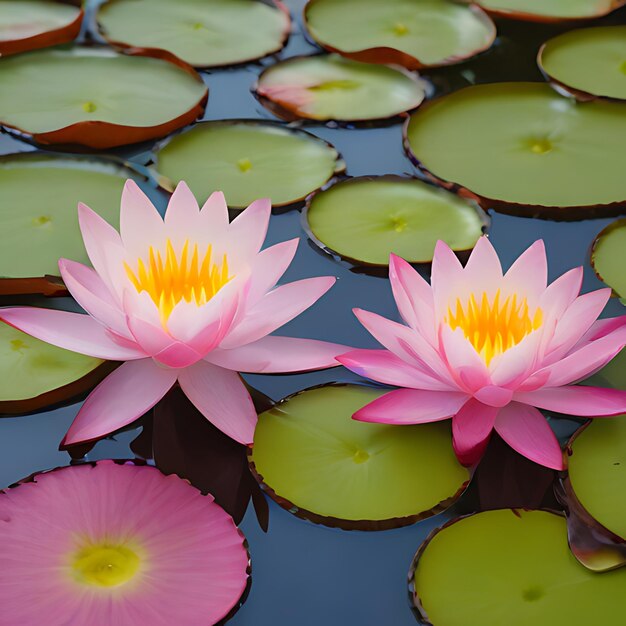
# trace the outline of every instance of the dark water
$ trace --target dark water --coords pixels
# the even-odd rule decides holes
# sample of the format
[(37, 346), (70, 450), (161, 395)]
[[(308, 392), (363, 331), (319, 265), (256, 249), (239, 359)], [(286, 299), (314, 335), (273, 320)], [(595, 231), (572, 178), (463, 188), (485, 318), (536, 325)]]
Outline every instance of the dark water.
[[(413, 554), (430, 530), (449, 517), (448, 513), (400, 530), (370, 533), (333, 530), (302, 521), (270, 502), (270, 532), (263, 534), (251, 509), (241, 525), (249, 540), (254, 579), (248, 600), (230, 623), (237, 626), (316, 625), (409, 626), (416, 623), (407, 601), (406, 576)], [(273, 216), (267, 245), (295, 237), (302, 238), (298, 254), (284, 280), (331, 274), (339, 277), (335, 288), (314, 307), (283, 328), (282, 333), (335, 341), (361, 347), (376, 347), (372, 338), (362, 329), (351, 313), (352, 306), (372, 310), (388, 317), (397, 318), (387, 279), (353, 273), (349, 267), (321, 254), (307, 240), (301, 228), (299, 211)], [(584, 292), (601, 286), (589, 266), (589, 248), (596, 234), (611, 220), (606, 219), (561, 223), (493, 214), (490, 236), (505, 266), (536, 239), (543, 238), (547, 244), (551, 280), (575, 265), (585, 265)], [(540, 43), (563, 28), (501, 21), (498, 25), (500, 35), (493, 50), (455, 68), (425, 73), (440, 94), (474, 82), (513, 80), (542, 80), (533, 60)], [(30, 416), (0, 419), (0, 488), (32, 473), (70, 462), (69, 454), (57, 451), (58, 444), (80, 406), (76, 405)], [(344, 156), (350, 175), (415, 173), (401, 147), (401, 128), (399, 123), (384, 128), (340, 129), (307, 124), (307, 129), (334, 144)], [(254, 65), (204, 74), (211, 91), (205, 118), (273, 118), (254, 98), (249, 90), (262, 66)], [(275, 399), (316, 384), (355, 377), (342, 369), (301, 375), (247, 377), (251, 384)], [(87, 458), (133, 458), (128, 445), (138, 432), (129, 431), (98, 443)], [(315, 51), (303, 38), (300, 28), (301, 0), (287, 1), (296, 19), (295, 32), (280, 58)], [(4, 136), (0, 138), (0, 153), (31, 148)], [(147, 146), (120, 152), (139, 163), (145, 162)], [(626, 8), (596, 23), (626, 23)], [(611, 301), (604, 315), (617, 315), (624, 311), (618, 301)]]

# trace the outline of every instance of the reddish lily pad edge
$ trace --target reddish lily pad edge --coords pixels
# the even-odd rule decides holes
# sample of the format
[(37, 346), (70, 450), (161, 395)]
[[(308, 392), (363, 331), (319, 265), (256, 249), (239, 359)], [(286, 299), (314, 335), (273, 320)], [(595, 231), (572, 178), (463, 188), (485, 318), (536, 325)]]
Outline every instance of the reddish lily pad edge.
[[(41, 295), (48, 297), (55, 297), (70, 296), (69, 292), (60, 276), (46, 274), (39, 277), (0, 277), (0, 296), (18, 296)], [(147, 183), (152, 182), (151, 178), (141, 172), (135, 163), (123, 160), (111, 155), (93, 156), (84, 157), (80, 155), (76, 155), (45, 150), (18, 152), (0, 155), (0, 162), (7, 160), (24, 159), (27, 163), (30, 158), (45, 157), (58, 158), (62, 160), (75, 160), (84, 163), (90, 161), (98, 161), (118, 167), (127, 172), (129, 178), (141, 179)], [(0, 412), (2, 406), (0, 401)]]
[[(156, 143), (151, 153), (151, 158), (148, 168), (156, 182), (158, 187), (169, 193), (173, 193), (177, 184), (168, 177), (160, 173), (158, 169), (159, 152), (171, 142), (175, 137), (184, 134), (204, 125), (226, 126), (231, 125), (243, 125), (267, 127), (273, 127), (299, 135), (309, 140), (323, 144), (336, 153), (335, 167), (332, 173), (323, 185), (327, 185), (346, 172), (346, 164), (339, 150), (331, 143), (307, 131), (279, 121), (250, 118), (229, 118), (216, 120), (203, 120), (172, 134)], [(307, 195), (285, 203), (272, 203), (272, 209), (279, 209), (283, 212), (296, 208), (319, 188)], [(229, 209), (237, 211), (247, 208), (245, 206), (229, 205)]]
[(626, 217), (614, 221), (609, 224), (597, 234), (592, 243), (589, 255), (590, 259), (590, 264), (597, 278), (611, 288), (611, 297), (623, 299), (626, 299), (626, 294), (620, 294), (610, 285), (606, 282), (602, 275), (596, 266), (595, 259), (595, 252), (602, 238), (603, 238), (615, 229), (626, 227)]
[[(262, 490), (266, 494), (283, 509), (301, 519), (316, 524), (344, 530), (373, 531), (388, 530), (408, 526), (443, 512), (450, 508), (465, 492), (471, 481), (471, 474), (461, 485), (455, 494), (443, 500), (430, 509), (413, 515), (382, 520), (348, 520), (331, 516), (321, 515), (300, 507), (280, 495), (264, 481), (263, 477), (257, 470), (252, 458), (254, 443), (248, 447), (247, 453), (250, 471), (259, 484)], [(274, 407), (279, 409), (282, 404), (303, 393), (317, 389), (329, 387), (337, 387), (361, 385), (367, 387), (372, 387), (366, 383), (352, 382), (336, 382), (317, 385), (303, 389), (287, 396), (276, 403)]]
[(476, 4), (470, 4), (469, 9), (487, 28), (490, 34), (489, 40), (487, 44), (463, 55), (453, 55), (435, 64), (424, 63), (414, 56), (410, 54), (389, 46), (376, 46), (355, 51), (346, 51), (332, 46), (315, 37), (308, 26), (308, 16), (309, 8), (320, 0), (308, 0), (303, 10), (303, 22), (306, 28), (308, 38), (315, 44), (329, 52), (336, 53), (344, 57), (358, 61), (379, 64), (385, 64), (401, 66), (409, 70), (416, 70), (441, 67), (457, 64), (465, 61), (491, 48), (497, 37), (496, 25), (485, 10)]
[(270, 113), (287, 122), (294, 122), (326, 125), (330, 124), (342, 127), (367, 127), (380, 126), (381, 123), (391, 125), (396, 123), (398, 119), (405, 119), (414, 111), (424, 104), (424, 101), (432, 90), (431, 84), (423, 77), (399, 65), (389, 64), (383, 64), (388, 67), (401, 73), (419, 87), (423, 93), (422, 100), (410, 109), (380, 118), (371, 118), (350, 120), (336, 119), (319, 119), (311, 117), (304, 113), (300, 113), (297, 107), (289, 108), (285, 107), (268, 97), (260, 93), (259, 89), (265, 73), (279, 65), (283, 65), (300, 60), (324, 55), (322, 54), (317, 55), (302, 55), (294, 56), (267, 67), (259, 74), (251, 89), (252, 94)]
[(492, 8), (483, 6), (479, 0), (477, 4), (488, 14), (493, 17), (532, 22), (550, 24), (563, 22), (568, 23), (582, 22), (603, 17), (618, 9), (626, 4), (626, 0), (614, 0), (608, 8), (593, 15), (581, 16), (558, 16), (538, 14), (530, 12)]
[[(258, 0), (265, 4), (275, 8), (282, 13), (285, 21), (281, 39), (278, 46), (274, 49), (267, 52), (260, 56), (255, 56), (239, 60), (235, 62), (201, 65), (193, 66), (200, 70), (217, 68), (236, 67), (261, 60), (279, 53), (287, 45), (292, 29), (292, 24), (291, 15), (288, 9), (281, 0)], [(107, 0), (98, 7), (98, 13), (93, 20), (95, 24), (94, 29), (101, 40), (111, 46), (121, 51), (136, 50), (135, 46), (129, 43), (116, 40), (108, 37), (105, 29), (98, 20), (98, 15), (102, 7), (105, 6), (116, 0)], [(155, 55), (162, 54), (170, 55), (176, 58), (182, 63), (187, 65), (187, 63), (172, 53), (162, 48), (143, 48), (141, 49)]]
[[(0, 126), (19, 139), (36, 145), (53, 146), (58, 149), (74, 149), (78, 148), (107, 149), (138, 143), (162, 137), (198, 119), (204, 112), (208, 99), (208, 88), (195, 69), (172, 54), (163, 50), (144, 48), (129, 48), (121, 54), (158, 59), (173, 64), (191, 76), (199, 83), (204, 85), (204, 94), (188, 111), (173, 119), (158, 125), (141, 127), (125, 125), (101, 121), (80, 121), (55, 130), (38, 133), (31, 133), (18, 127), (9, 125), (0, 120)], [(105, 52), (116, 52), (110, 48), (100, 47)]]
[(75, 19), (70, 23), (64, 26), (24, 38), (13, 39), (0, 41), (0, 57), (7, 56), (24, 52), (71, 42), (79, 35), (84, 15), (84, 11), (81, 0), (55, 0), (59, 3), (78, 7), (80, 10)]
[[(60, 466), (50, 469), (36, 472), (10, 485), (4, 489), (0, 489), (0, 497), (10, 491), (18, 488), (22, 485), (37, 482), (38, 476), (54, 472), (58, 472), (79, 465), (88, 465), (95, 468), (99, 463), (114, 463), (118, 465), (133, 465), (139, 467), (148, 467), (155, 471), (167, 476), (152, 464), (142, 459), (134, 458), (136, 459), (103, 459), (95, 461), (75, 461), (69, 466)], [(238, 533), (242, 539), (242, 543), (247, 555), (247, 566), (246, 570), (247, 578), (247, 584), (242, 594), (231, 610), (219, 621), (213, 626), (222, 626), (231, 620), (243, 605), (249, 596), (252, 582), (252, 566), (248, 540), (241, 530), (238, 525), (235, 525)], [(188, 482), (185, 478), (177, 475), (182, 480)], [(199, 490), (189, 483), (194, 489)], [(203, 493), (201, 497), (207, 497)]]
[[(414, 166), (431, 182), (463, 198), (474, 201), (486, 211), (492, 209), (497, 212), (514, 216), (557, 221), (576, 221), (598, 217), (613, 217), (623, 215), (626, 211), (626, 200), (612, 202), (608, 204), (580, 205), (569, 207), (524, 204), (483, 196), (458, 183), (440, 177), (427, 168), (412, 150), (408, 136), (408, 131), (412, 116), (407, 116), (402, 129), (403, 145), (406, 155)], [(419, 111), (423, 111), (443, 100), (454, 92), (434, 99), (422, 104)]]
[[(424, 181), (416, 177), (388, 174), (384, 175), (369, 175), (354, 177), (345, 176), (332, 180), (321, 188), (313, 192), (307, 196), (305, 206), (301, 215), (301, 226), (312, 243), (325, 254), (330, 255), (336, 262), (346, 262), (355, 269), (368, 273), (384, 276), (388, 275), (389, 263), (381, 264), (373, 263), (346, 256), (336, 251), (317, 238), (310, 226), (308, 219), (308, 215), (315, 197), (320, 193), (328, 190), (340, 183), (352, 183), (378, 181), (385, 182), (395, 182), (416, 181), (431, 185), (431, 181)], [(467, 205), (474, 210), (482, 225), (482, 234), (487, 234), (491, 224), (491, 218), (475, 200), (470, 198)], [(453, 250), (462, 262), (466, 263), (473, 248), (458, 250)], [(428, 267), (433, 260), (410, 261), (411, 265)]]

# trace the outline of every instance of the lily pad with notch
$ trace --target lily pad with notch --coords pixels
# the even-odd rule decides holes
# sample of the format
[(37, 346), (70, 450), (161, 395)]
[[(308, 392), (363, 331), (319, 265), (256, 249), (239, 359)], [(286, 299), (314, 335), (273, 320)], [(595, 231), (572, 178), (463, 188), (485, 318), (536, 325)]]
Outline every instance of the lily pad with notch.
[(299, 517), (318, 523), (345, 529), (379, 530), (407, 525), (435, 514), (451, 505), (467, 486), (468, 472), (457, 461), (452, 450), (449, 425), (445, 423), (399, 426), (359, 422), (352, 419), (353, 413), (386, 391), (353, 384), (337, 384), (311, 388), (284, 399), (273, 408), (260, 415), (250, 456), (251, 468), (264, 490), (281, 506)]
[(126, 54), (119, 54), (107, 48), (73, 46), (69, 48), (54, 48), (31, 52), (0, 60), (0, 124), (21, 137), (39, 144), (67, 145), (101, 149), (130, 144), (163, 136), (194, 121), (204, 110), (208, 92), (200, 76), (188, 65), (166, 53), (136, 49)]
[(154, 164), (161, 185), (171, 191), (183, 179), (188, 183), (201, 203), (215, 190), (222, 190), (231, 208), (244, 208), (257, 198), (270, 197), (274, 207), (289, 206), (302, 200), (311, 192), (321, 187), (337, 174), (344, 170), (345, 166), (334, 146), (317, 137), (300, 129), (291, 129), (280, 123), (245, 120), (222, 120), (197, 123), (187, 131), (165, 140), (155, 149)]
[(414, 609), (422, 624), (433, 626), (466, 626), (471, 623), (486, 626), (528, 626), (552, 626), (556, 624), (601, 624), (605, 626), (620, 626), (626, 606), (626, 598), (622, 592), (626, 583), (626, 569), (599, 574), (589, 571), (576, 561), (568, 547), (566, 522), (562, 516), (549, 511), (504, 509), (484, 512), (454, 519), (432, 533), (418, 550), (409, 573), (409, 587)]
[(622, 165), (623, 147), (626, 142), (626, 118), (622, 104), (600, 101), (581, 103), (559, 95), (547, 85), (540, 83), (520, 82), (476, 85), (429, 102), (412, 115), (405, 126), (405, 149), (416, 166), (437, 183), (463, 196), (476, 199), (483, 207), (517, 215), (567, 220), (617, 214), (626, 210), (626, 181)]
[(494, 42), (497, 28), (484, 11), (475, 5), (466, 6), (446, 0), (388, 0), (382, 3), (377, 0), (309, 0), (304, 11), (305, 24), (312, 38), (327, 51), (338, 53), (345, 57), (365, 62), (398, 64), (412, 70), (428, 67), (436, 67), (460, 62), (488, 49)]
[(412, 263), (431, 263), (436, 242), (441, 239), (459, 254), (469, 253), (488, 225), (488, 217), (477, 204), (460, 198), (449, 192), (414, 178), (387, 175), (375, 177), (358, 177), (340, 181), (308, 198), (303, 220), (310, 238), (327, 253), (338, 255), (356, 265), (375, 266), (388, 266), (389, 254), (393, 252)]
[(80, 0), (0, 0), (0, 57), (69, 42), (76, 38), (79, 34), (84, 14)]
[(178, 0), (174, 3), (169, 0), (108, 0), (98, 10), (97, 21), (100, 32), (109, 43), (122, 47), (136, 47), (166, 50), (193, 66), (203, 68), (224, 66), (252, 61), (280, 51), (288, 38), (291, 27), (289, 12), (282, 3), (276, 0)]
[(426, 88), (425, 82), (402, 68), (358, 62), (335, 54), (303, 57), (293, 57), (270, 66), (261, 73), (255, 87), (255, 93), (266, 107), (277, 116), (287, 120), (308, 119), (318, 121), (359, 122), (390, 119), (418, 107), (425, 98)]
[(538, 64), (543, 73), (555, 86), (568, 92), (585, 101), (597, 97), (626, 101), (626, 26), (604, 26), (602, 27), (578, 29), (567, 32), (551, 39), (543, 45), (538, 54)]

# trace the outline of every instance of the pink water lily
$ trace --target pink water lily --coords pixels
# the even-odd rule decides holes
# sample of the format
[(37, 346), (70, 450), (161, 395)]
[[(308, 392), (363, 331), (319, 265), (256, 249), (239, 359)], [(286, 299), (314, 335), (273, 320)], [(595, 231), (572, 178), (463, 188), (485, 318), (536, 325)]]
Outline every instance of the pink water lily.
[(129, 179), (122, 194), (120, 233), (85, 205), (79, 205), (79, 224), (93, 269), (63, 258), (58, 264), (67, 289), (89, 315), (28, 307), (2, 309), (0, 318), (20, 330), (59, 347), (95, 357), (124, 362), (88, 396), (64, 440), (65, 445), (96, 439), (127, 425), (154, 406), (177, 381), (190, 400), (212, 423), (238, 442), (251, 443), (257, 418), (253, 403), (237, 372), (266, 373), (306, 371), (336, 366), (335, 356), (346, 350), (344, 346), (313, 340), (269, 335), (316, 302), (336, 282), (334, 277), (315, 277), (275, 287), (293, 259), (299, 239), (289, 240), (262, 250), (271, 212), (270, 200), (256, 200), (230, 223), (223, 194), (214, 192), (200, 210), (190, 189), (181, 181), (171, 198), (164, 220), (136, 184)]
[(615, 415), (626, 412), (626, 391), (574, 385), (608, 363), (626, 345), (626, 317), (597, 320), (612, 292), (606, 288), (579, 296), (583, 274), (581, 267), (569, 271), (548, 286), (547, 263), (543, 241), (537, 241), (521, 255), (504, 275), (497, 254), (487, 237), (480, 238), (465, 268), (446, 244), (438, 241), (433, 261), (430, 286), (405, 260), (391, 254), (390, 279), (394, 297), (405, 325), (357, 308), (355, 314), (368, 331), (387, 349), (383, 350), (355, 350), (342, 355), (337, 359), (352, 371), (381, 383), (402, 387), (386, 394), (359, 410), (353, 417), (358, 420), (394, 424), (415, 424), (452, 418), (453, 445), (460, 462), (471, 466), (481, 457), (493, 429), (515, 450), (539, 464), (561, 470), (563, 465), (561, 449), (553, 431), (539, 409), (586, 417)]

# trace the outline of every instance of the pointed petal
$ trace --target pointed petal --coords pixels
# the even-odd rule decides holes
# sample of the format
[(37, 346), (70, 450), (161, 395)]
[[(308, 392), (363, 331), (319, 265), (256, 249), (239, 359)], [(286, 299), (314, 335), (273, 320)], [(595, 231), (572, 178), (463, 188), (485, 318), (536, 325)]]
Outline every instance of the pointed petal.
[(582, 339), (578, 347), (581, 347), (587, 343), (600, 339), (618, 329), (626, 325), (626, 315), (617, 317), (600, 319), (596, 321)]
[(503, 276), (501, 264), (497, 253), (487, 236), (481, 236), (476, 243), (471, 253), (463, 273), (465, 282), (471, 286), (472, 290), (477, 293), (486, 292), (489, 294), (494, 293), (501, 285)]
[(229, 223), (228, 209), (224, 195), (221, 191), (215, 191), (207, 199), (200, 212), (200, 219), (202, 231), (207, 233), (209, 239), (216, 239), (224, 233)]
[(65, 259), (59, 259), (59, 265), (60, 273), (67, 288), (78, 304), (88, 313), (106, 327), (127, 338), (131, 339), (125, 320), (125, 315), (117, 303), (117, 298), (113, 296), (103, 281), (93, 269), (76, 262)]
[(371, 350), (361, 349), (348, 352), (337, 357), (337, 361), (352, 371), (363, 377), (385, 384), (402, 387), (431, 390), (450, 390), (450, 387), (444, 384), (403, 360), (388, 350)]
[(268, 336), (249, 344), (229, 350), (217, 349), (208, 354), (205, 360), (220, 367), (240, 372), (257, 373), (274, 373), (311, 371), (339, 366), (336, 356), (346, 351), (346, 346), (321, 341), (280, 336)]
[(431, 284), (434, 300), (435, 319), (441, 319), (446, 312), (453, 294), (461, 296), (468, 292), (468, 287), (465, 279), (463, 275), (463, 268), (459, 260), (454, 253), (444, 241), (438, 241), (435, 248), (432, 265), (431, 276)]
[(172, 241), (175, 249), (181, 249), (187, 239), (197, 237), (198, 232), (201, 232), (200, 211), (196, 198), (184, 181), (180, 181), (170, 199), (167, 208), (164, 221), (166, 234)]
[(537, 240), (518, 257), (506, 273), (504, 279), (504, 286), (507, 294), (512, 293), (524, 294), (528, 299), (531, 308), (537, 307), (540, 296), (547, 289), (547, 261), (544, 240)]
[(300, 314), (311, 306), (332, 287), (336, 280), (334, 277), (322, 276), (293, 282), (278, 287), (264, 296), (258, 303), (246, 311), (245, 317), (236, 323), (221, 344), (222, 348), (232, 348), (256, 341), (276, 330)]
[(530, 392), (515, 393), (514, 400), (543, 409), (571, 415), (591, 417), (616, 415), (626, 413), (626, 391), (614, 389), (586, 386), (565, 386), (554, 388), (545, 388)]
[(228, 228), (228, 236), (230, 243), (230, 247), (237, 251), (236, 256), (240, 263), (248, 265), (260, 250), (265, 239), (271, 213), (271, 203), (269, 199), (258, 199), (251, 204), (235, 218)]
[(121, 338), (117, 339), (113, 334), (109, 332), (97, 321), (88, 315), (63, 311), (30, 307), (18, 307), (14, 308), (0, 309), (0, 318), (12, 326), (43, 341), (62, 348), (97, 358), (108, 360), (130, 360), (146, 358), (146, 354), (139, 346)]
[(150, 358), (125, 363), (115, 370), (95, 388), (85, 401), (63, 441), (64, 445), (74, 444), (99, 438), (111, 433), (129, 424), (152, 408), (167, 392), (176, 381), (176, 371), (159, 367)]
[(469, 466), (474, 464), (482, 457), (490, 437), (499, 409), (491, 406), (487, 406), (474, 399), (469, 399), (452, 419), (452, 433), (454, 450), (460, 462), (464, 465)]
[(528, 377), (537, 367), (540, 356), (540, 347), (543, 336), (540, 328), (523, 338), (521, 342), (494, 358), (490, 365), (491, 379), (494, 385), (513, 388)]
[(402, 425), (423, 423), (443, 420), (454, 416), (469, 398), (466, 394), (455, 392), (442, 392), (411, 389), (398, 389), (390, 392), (378, 398), (355, 413), (352, 418), (360, 421)]
[(433, 294), (430, 286), (410, 264), (400, 257), (392, 253), (390, 256), (389, 275), (394, 297), (401, 316), (408, 325), (417, 330), (434, 345), (436, 337), (436, 332), (434, 315)]
[(150, 246), (161, 247), (165, 240), (165, 230), (163, 220), (156, 209), (148, 198), (133, 180), (127, 180), (122, 194), (120, 218), (120, 232), (125, 249), (130, 256), (138, 258), (147, 255)]
[(441, 353), (445, 360), (450, 376), (456, 380), (459, 386), (471, 394), (478, 388), (490, 384), (490, 378), (489, 371), (482, 357), (478, 354), (473, 346), (465, 336), (460, 327), (454, 330), (446, 324), (442, 324), (439, 331)]
[(260, 252), (256, 257), (253, 264), (248, 301), (249, 306), (255, 304), (268, 292), (273, 288), (292, 262), (300, 240), (296, 238), (291, 240), (285, 241), (270, 247)]
[(539, 464), (557, 470), (563, 470), (563, 460), (560, 445), (550, 426), (540, 411), (533, 407), (515, 401), (500, 410), (495, 421), (495, 429), (506, 442), (515, 450), (522, 455)]
[(201, 361), (179, 373), (179, 382), (185, 394), (201, 413), (212, 423), (230, 437), (243, 444), (251, 444), (257, 419), (256, 411), (248, 392), (240, 378), (236, 373), (209, 363), (205, 361)]
[(552, 320), (559, 320), (567, 309), (574, 301), (578, 295), (582, 286), (583, 274), (583, 267), (576, 267), (562, 275), (549, 285), (541, 296), (539, 302), (539, 307), (544, 311), (544, 325)]

